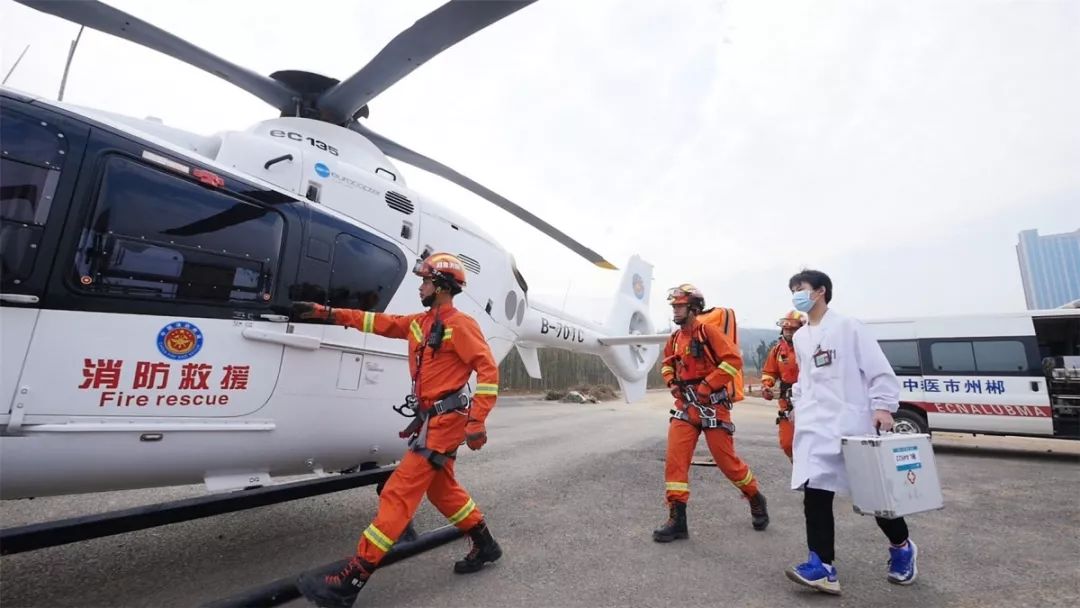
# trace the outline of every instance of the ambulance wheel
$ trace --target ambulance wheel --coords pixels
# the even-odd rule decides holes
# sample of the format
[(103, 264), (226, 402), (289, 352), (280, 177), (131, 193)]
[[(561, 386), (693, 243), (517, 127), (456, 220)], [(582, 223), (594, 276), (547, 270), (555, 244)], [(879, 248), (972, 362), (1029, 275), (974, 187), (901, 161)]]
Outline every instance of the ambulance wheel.
[(901, 434), (929, 434), (929, 426), (925, 416), (921, 413), (912, 409), (902, 408), (896, 412), (893, 416), (894, 421), (893, 432)]

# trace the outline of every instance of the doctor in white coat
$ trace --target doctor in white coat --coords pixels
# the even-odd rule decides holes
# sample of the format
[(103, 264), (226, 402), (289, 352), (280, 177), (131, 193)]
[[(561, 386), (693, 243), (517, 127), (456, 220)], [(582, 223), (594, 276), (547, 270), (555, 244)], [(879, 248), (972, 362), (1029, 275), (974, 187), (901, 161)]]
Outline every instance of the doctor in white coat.
[[(826, 593), (840, 594), (840, 587), (835, 568), (833, 498), (836, 493), (849, 494), (849, 488), (841, 448), (841, 436), (873, 434), (876, 428), (886, 432), (893, 426), (892, 413), (897, 410), (900, 387), (892, 368), (876, 341), (862, 323), (829, 310), (833, 284), (825, 273), (805, 269), (789, 279), (794, 308), (808, 314), (808, 322), (793, 335), (800, 376), (792, 391), (795, 425), (791, 488), (804, 491), (804, 505), (809, 553), (808, 561), (785, 571), (789, 579)], [(875, 518), (890, 542), (888, 582), (904, 585), (913, 583), (917, 574), (917, 547), (909, 540), (907, 526), (903, 518), (893, 519)]]

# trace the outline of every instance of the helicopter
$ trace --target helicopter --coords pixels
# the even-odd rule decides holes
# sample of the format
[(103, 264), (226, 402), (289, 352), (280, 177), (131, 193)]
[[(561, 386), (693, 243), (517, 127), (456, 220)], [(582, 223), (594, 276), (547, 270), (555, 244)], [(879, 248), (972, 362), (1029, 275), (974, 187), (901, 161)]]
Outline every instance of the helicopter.
[(410, 392), (406, 344), (347, 328), (290, 318), (294, 300), (389, 313), (416, 312), (419, 279), (410, 272), (414, 261), (439, 250), (456, 254), (467, 268), (467, 286), (454, 304), (478, 321), (498, 362), (516, 349), (531, 376), (540, 378), (537, 348), (553, 347), (598, 355), (613, 372), (628, 403), (640, 398), (660, 347), (648, 311), (653, 267), (636, 256), (628, 260), (607, 321), (600, 325), (534, 302), (509, 250), (470, 220), (410, 187), (390, 158), (443, 177), (516, 216), (600, 268), (615, 269), (606, 259), (525, 209), (438, 161), (405, 147), (367, 127), (370, 101), (438, 53), (533, 2), (450, 0), (396, 36), (366, 65), (343, 81), (304, 71), (278, 71), (268, 77), (240, 67), (101, 1), (17, 0), (20, 4), (150, 48), (224, 79), (272, 105), (281, 115), (240, 130), (201, 135), (144, 119), (63, 103), (5, 88), (0, 89), (1, 324), (3, 328), (0, 430), (0, 498), (8, 499), (202, 483), (212, 493), (268, 485), (285, 476), (319, 475), (394, 464), (404, 454), (403, 419), (390, 407)]

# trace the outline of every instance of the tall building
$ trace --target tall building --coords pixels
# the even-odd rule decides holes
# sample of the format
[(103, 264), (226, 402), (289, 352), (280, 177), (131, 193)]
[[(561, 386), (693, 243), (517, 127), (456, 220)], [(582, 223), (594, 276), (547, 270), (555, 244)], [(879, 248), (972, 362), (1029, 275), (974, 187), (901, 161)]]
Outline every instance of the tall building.
[(1074, 232), (1040, 236), (1037, 230), (1026, 230), (1019, 233), (1019, 241), (1016, 247), (1027, 305), (1028, 309), (1041, 309), (1056, 308), (1080, 298), (1080, 228)]

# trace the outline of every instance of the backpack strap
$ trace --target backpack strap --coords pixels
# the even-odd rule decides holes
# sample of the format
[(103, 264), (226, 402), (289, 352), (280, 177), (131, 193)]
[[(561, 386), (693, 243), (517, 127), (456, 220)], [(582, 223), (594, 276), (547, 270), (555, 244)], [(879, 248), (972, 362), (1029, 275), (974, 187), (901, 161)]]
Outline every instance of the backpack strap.
[(701, 324), (698, 329), (699, 331), (698, 339), (703, 345), (706, 351), (707, 359), (711, 359), (710, 364), (714, 367), (718, 366), (720, 361), (719, 357), (717, 356), (710, 343), (706, 334), (705, 324)]

